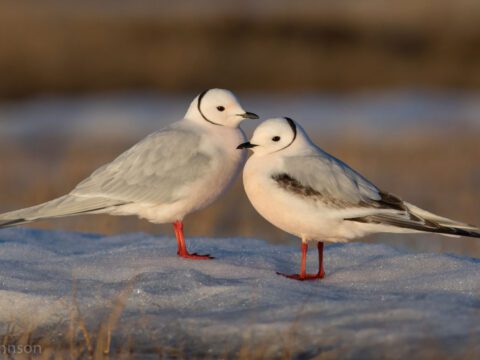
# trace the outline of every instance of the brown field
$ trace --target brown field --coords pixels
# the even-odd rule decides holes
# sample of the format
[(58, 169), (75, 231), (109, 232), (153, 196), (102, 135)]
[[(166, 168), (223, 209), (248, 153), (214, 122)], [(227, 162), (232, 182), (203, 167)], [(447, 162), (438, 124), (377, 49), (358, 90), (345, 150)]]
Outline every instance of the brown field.
[(250, 1), (189, 1), (185, 2), (159, 1), (73, 1), (69, 0), (27, 1), (3, 0), (0, 4), (0, 97), (18, 97), (41, 93), (59, 93), (151, 88), (170, 92), (219, 86), (236, 89), (280, 91), (330, 89), (344, 90), (364, 88), (419, 86), (454, 88), (479, 88), (480, 82), (480, 2), (468, 0), (409, 0), (398, 2), (386, 2), (375, 0), (330, 2), (309, 0), (264, 2)]
[[(317, 144), (354, 167), (380, 187), (420, 206), (448, 217), (479, 225), (480, 203), (480, 153), (478, 132), (456, 131), (446, 132), (389, 134), (393, 138), (370, 138), (352, 130), (336, 138), (314, 137)], [(71, 139), (50, 138), (30, 140), (24, 143), (3, 140), (0, 144), (0, 187), (4, 190), (0, 195), (0, 212), (37, 204), (64, 194), (100, 165), (109, 161), (136, 141), (90, 141)], [(228, 193), (211, 206), (186, 218), (186, 231), (188, 236), (241, 237), (255, 237), (277, 243), (294, 242), (290, 236), (275, 228), (260, 217), (251, 206), (246, 197), (239, 179)], [(94, 215), (42, 221), (28, 225), (33, 227), (105, 233), (107, 234), (142, 231), (161, 235), (174, 236), (170, 225), (156, 225), (131, 217), (116, 217), (104, 215)], [(423, 251), (453, 252), (480, 257), (480, 240), (463, 238), (448, 238), (432, 235), (426, 236), (412, 235), (402, 236), (382, 235), (365, 240), (386, 242)]]

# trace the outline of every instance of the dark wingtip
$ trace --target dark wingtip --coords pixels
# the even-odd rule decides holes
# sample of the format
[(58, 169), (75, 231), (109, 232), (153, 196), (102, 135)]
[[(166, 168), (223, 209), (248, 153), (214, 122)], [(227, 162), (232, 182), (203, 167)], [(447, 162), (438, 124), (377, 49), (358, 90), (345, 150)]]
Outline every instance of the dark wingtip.
[(2, 228), (11, 227), (21, 223), (27, 222), (27, 220), (22, 218), (23, 219), (17, 219), (0, 223), (0, 228)]
[[(470, 237), (480, 238), (480, 232), (469, 230), (459, 228), (455, 228), (447, 227), (448, 230), (443, 233), (450, 234), (452, 234), (461, 236)], [(442, 231), (444, 229), (446, 229), (442, 227)]]

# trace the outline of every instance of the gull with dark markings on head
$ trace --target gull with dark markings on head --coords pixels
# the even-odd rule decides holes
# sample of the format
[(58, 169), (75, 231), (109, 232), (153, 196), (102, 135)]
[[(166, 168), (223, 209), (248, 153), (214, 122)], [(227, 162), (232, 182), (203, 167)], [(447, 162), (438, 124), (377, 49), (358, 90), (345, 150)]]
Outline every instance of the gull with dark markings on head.
[[(301, 269), (299, 274), (285, 275), (289, 278), (300, 280), (320, 279), (324, 277), (323, 254), (324, 242), (345, 242), (372, 233), (409, 233), (428, 232), (451, 236), (480, 237), (480, 231), (477, 227), (439, 216), (419, 208), (393, 195), (381, 190), (346, 164), (314, 145), (301, 126), (290, 118), (277, 118), (267, 120), (260, 124), (255, 131), (250, 141), (239, 145), (238, 149), (250, 148), (254, 152), (245, 165), (243, 176), (245, 190), (249, 199), (257, 211), (270, 222), (281, 229), (302, 239), (302, 252)], [(310, 274), (306, 273), (306, 262), (308, 242), (317, 242), (319, 261), (318, 273)]]
[(239, 125), (244, 119), (259, 119), (256, 114), (245, 111), (230, 91), (221, 89), (211, 89), (203, 92), (194, 99), (182, 120), (174, 122), (167, 127), (148, 136), (108, 164), (101, 167), (80, 183), (69, 194), (39, 205), (10, 212), (0, 215), (0, 228), (23, 224), (42, 219), (87, 214), (134, 215), (154, 223), (173, 223), (178, 246), (178, 256), (190, 259), (210, 259), (210, 255), (198, 255), (187, 251), (183, 230), (183, 220), (186, 215), (207, 206), (220, 196), (233, 181), (244, 163), (246, 154), (235, 149), (236, 145), (245, 140), (245, 136)]

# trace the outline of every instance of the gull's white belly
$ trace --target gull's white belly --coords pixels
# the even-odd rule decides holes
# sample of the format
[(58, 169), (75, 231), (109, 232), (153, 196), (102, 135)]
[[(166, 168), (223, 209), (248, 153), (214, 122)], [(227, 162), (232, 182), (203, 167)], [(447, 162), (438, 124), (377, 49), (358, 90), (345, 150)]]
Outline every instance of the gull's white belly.
[(345, 221), (335, 216), (322, 204), (316, 201), (297, 194), (291, 194), (280, 188), (264, 169), (259, 169), (261, 165), (255, 163), (254, 159), (249, 159), (245, 168), (243, 178), (245, 190), (250, 201), (257, 211), (272, 224), (289, 233), (308, 240), (343, 242), (356, 237), (362, 236), (369, 231), (367, 224)]

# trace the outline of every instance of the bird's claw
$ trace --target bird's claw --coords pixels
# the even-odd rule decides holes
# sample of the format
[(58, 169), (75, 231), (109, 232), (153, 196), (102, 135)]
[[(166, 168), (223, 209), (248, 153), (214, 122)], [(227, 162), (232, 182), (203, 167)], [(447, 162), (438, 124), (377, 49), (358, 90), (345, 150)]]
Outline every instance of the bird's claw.
[(178, 253), (178, 257), (179, 256), (186, 259), (195, 260), (210, 260), (214, 259), (214, 257), (209, 255), (210, 254), (201, 255), (197, 253), (191, 253), (193, 254), (187, 253)]
[(278, 272), (276, 273), (287, 278), (296, 280), (301, 281), (312, 280), (316, 280), (323, 279), (325, 275), (324, 273), (308, 274), (303, 274), (305, 275), (299, 274), (286, 274)]

